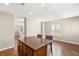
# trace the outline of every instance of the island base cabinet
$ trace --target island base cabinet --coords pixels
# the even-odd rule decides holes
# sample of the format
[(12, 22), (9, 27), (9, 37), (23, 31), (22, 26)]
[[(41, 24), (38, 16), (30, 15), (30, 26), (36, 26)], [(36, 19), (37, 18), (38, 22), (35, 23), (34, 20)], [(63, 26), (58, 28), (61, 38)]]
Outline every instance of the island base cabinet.
[(34, 50), (22, 42), (20, 40), (17, 45), (18, 55), (21, 56), (47, 56), (47, 45), (40, 48), (36, 50)]
[(45, 47), (42, 47), (34, 52), (34, 56), (47, 56), (47, 46), (43, 46)]

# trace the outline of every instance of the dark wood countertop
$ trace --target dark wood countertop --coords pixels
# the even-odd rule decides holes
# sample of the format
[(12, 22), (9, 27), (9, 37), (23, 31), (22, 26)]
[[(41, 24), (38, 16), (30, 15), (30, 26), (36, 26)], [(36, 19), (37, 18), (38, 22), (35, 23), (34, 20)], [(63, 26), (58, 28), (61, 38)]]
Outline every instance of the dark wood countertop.
[(32, 36), (29, 37), (17, 39), (23, 42), (25, 44), (30, 47), (34, 50), (36, 50), (52, 42), (53, 40), (42, 39)]

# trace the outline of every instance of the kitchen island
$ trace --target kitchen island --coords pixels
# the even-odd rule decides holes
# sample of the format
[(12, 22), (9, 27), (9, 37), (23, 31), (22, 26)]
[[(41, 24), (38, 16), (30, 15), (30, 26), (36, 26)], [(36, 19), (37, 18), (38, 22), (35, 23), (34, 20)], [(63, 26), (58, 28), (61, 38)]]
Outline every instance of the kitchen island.
[(48, 49), (47, 48), (48, 44), (52, 43), (53, 40), (51, 40), (43, 39), (32, 36), (24, 38), (21, 38), (17, 40), (18, 42), (17, 43), (17, 47), (18, 55), (21, 56), (47, 56), (47, 51)]

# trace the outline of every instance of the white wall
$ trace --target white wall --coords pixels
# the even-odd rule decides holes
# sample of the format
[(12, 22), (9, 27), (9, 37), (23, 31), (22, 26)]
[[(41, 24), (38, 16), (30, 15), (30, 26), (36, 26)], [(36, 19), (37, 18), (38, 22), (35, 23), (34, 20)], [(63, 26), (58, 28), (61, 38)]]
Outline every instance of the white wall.
[[(27, 30), (27, 33), (26, 34), (27, 36), (37, 36), (37, 34), (41, 34), (42, 33), (44, 35), (44, 33), (41, 32), (44, 32), (44, 28), (43, 27), (44, 27), (44, 23), (45, 21), (51, 21), (52, 19), (50, 19), (46, 17), (26, 17), (27, 18), (27, 24), (26, 24), (27, 26), (26, 27), (28, 28), (26, 30)], [(43, 21), (43, 24), (42, 24)], [(42, 26), (43, 25), (43, 26)]]
[(27, 34), (26, 32), (27, 36), (38, 36), (36, 35), (41, 33), (41, 22), (39, 18), (27, 18)]
[(14, 40), (13, 27), (14, 26), (13, 21), (13, 15), (6, 12), (4, 12), (0, 11), (0, 50), (3, 49), (10, 47), (14, 45)]
[[(59, 37), (57, 38), (61, 38), (59, 40), (67, 41), (77, 43), (79, 43), (79, 17), (77, 16), (78, 17), (73, 17), (65, 19), (55, 21), (47, 22), (45, 24), (45, 34), (48, 35), (46, 34), (51, 35), (51, 30), (51, 26), (54, 24), (60, 24), (61, 28), (61, 30), (60, 31), (62, 35)], [(53, 35), (57, 36), (56, 35), (58, 36), (58, 34), (55, 35), (54, 33), (52, 35), (55, 36)], [(53, 33), (54, 31), (52, 29), (52, 31)]]

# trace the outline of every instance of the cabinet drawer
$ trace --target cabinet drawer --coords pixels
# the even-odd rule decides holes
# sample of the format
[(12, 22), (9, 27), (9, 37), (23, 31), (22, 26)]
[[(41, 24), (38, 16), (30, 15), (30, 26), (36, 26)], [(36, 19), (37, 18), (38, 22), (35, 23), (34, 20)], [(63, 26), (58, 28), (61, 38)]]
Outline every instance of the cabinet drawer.
[(26, 53), (27, 51), (25, 49), (21, 49), (24, 50), (22, 51)]
[(28, 46), (26, 50), (28, 55), (33, 55), (33, 50), (29, 47)]

